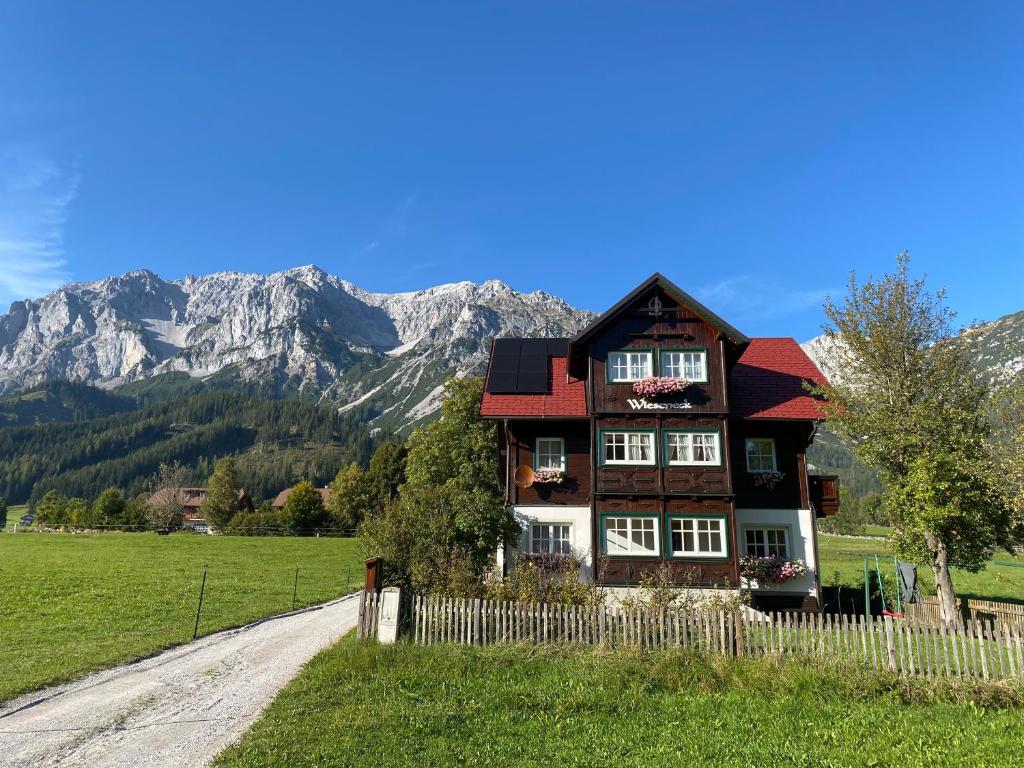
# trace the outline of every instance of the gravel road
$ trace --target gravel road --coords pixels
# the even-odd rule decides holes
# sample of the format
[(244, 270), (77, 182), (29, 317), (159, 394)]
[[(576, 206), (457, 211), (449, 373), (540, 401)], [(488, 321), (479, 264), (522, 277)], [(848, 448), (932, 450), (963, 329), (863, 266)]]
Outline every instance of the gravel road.
[(311, 657), (355, 626), (358, 602), (354, 595), (313, 608), (266, 620), (241, 628), (222, 632), (135, 663), (94, 674), (77, 682), (43, 690), (0, 704), (0, 765), (15, 768), (66, 766), (153, 768), (190, 768), (208, 765), (222, 749), (240, 737), (281, 689)]

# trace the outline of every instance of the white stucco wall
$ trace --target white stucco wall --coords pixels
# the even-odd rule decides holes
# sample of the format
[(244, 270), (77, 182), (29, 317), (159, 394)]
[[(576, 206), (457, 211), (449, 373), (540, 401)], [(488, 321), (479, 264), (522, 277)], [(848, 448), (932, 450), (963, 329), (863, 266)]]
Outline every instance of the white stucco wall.
[(741, 579), (741, 585), (754, 591), (773, 592), (784, 594), (816, 594), (816, 576), (818, 565), (815, 558), (814, 541), (814, 530), (815, 520), (813, 511), (806, 509), (736, 509), (736, 550), (740, 557), (745, 553), (745, 529), (749, 527), (783, 527), (788, 529), (789, 558), (802, 560), (808, 567), (809, 571), (806, 575), (778, 585), (767, 584), (754, 586)]
[(583, 576), (588, 579), (593, 579), (593, 564), (591, 514), (589, 506), (583, 507), (557, 506), (548, 505), (544, 506), (512, 506), (513, 513), (523, 530), (517, 549), (521, 552), (528, 552), (530, 547), (530, 524), (534, 522), (549, 524), (570, 524), (570, 539), (573, 555), (581, 561)]

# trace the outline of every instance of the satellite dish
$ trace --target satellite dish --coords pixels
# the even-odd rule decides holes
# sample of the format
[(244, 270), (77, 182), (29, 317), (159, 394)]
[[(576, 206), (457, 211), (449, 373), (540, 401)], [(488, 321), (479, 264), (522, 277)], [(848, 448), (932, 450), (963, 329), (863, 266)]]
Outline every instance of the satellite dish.
[(534, 470), (529, 465), (521, 465), (517, 467), (514, 476), (516, 485), (521, 488), (525, 488), (530, 486), (533, 484), (535, 477)]

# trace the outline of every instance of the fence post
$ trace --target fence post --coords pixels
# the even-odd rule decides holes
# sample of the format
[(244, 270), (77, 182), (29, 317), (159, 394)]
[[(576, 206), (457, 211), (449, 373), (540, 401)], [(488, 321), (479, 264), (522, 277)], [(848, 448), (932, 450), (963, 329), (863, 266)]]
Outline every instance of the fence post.
[(193, 641), (197, 639), (199, 621), (204, 595), (208, 566), (204, 563), (204, 568), (197, 610), (194, 627)]
[(296, 567), (295, 572), (293, 586), (293, 591), (291, 609), (293, 612), (295, 609), (296, 598), (297, 592), (297, 584), (299, 569), (300, 568)]
[(896, 669), (896, 655), (894, 643), (892, 619), (888, 616), (884, 616), (884, 628), (887, 648), (889, 668), (893, 671)]

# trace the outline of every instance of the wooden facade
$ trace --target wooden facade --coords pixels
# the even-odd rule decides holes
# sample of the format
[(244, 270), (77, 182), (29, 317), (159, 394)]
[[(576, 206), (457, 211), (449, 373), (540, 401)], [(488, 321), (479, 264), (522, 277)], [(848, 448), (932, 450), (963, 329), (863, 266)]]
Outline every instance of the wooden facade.
[[(571, 418), (537, 417), (515, 411), (518, 406), (536, 413), (538, 393), (486, 392), (482, 412), (494, 418), (504, 414), (499, 436), (508, 503), (518, 509), (541, 510), (554, 506), (589, 507), (595, 578), (609, 585), (633, 585), (664, 565), (679, 584), (735, 587), (740, 585), (737, 510), (809, 510), (814, 502), (832, 507), (832, 493), (837, 501), (837, 486), (809, 481), (805, 452), (814, 434), (815, 412), (791, 408), (778, 417), (755, 418), (731, 404), (734, 372), (751, 341), (659, 275), (648, 280), (565, 345), (565, 360), (557, 369), (570, 382), (580, 382), (582, 402)], [(536, 467), (536, 446), (541, 438), (561, 438), (565, 445), (564, 481), (558, 484), (519, 486), (511, 480), (517, 467)], [(651, 376), (687, 378), (686, 389), (652, 396), (636, 394), (635, 374), (622, 375), (623, 367)], [(675, 547), (703, 521), (713, 521), (711, 528), (725, 538), (713, 551), (696, 552), (691, 543)], [(753, 470), (748, 466), (747, 440), (772, 440), (771, 472), (767, 472), (765, 456)], [(693, 434), (715, 446), (713, 459), (705, 449), (698, 464), (692, 452), (683, 464), (678, 450)], [(643, 543), (643, 554), (612, 551), (605, 536), (613, 532), (621, 541), (637, 536)], [(615, 441), (639, 441), (643, 445), (628, 455)], [(650, 521), (654, 521), (656, 541), (652, 551)], [(684, 357), (688, 366), (685, 377), (679, 373)], [(756, 393), (763, 382), (756, 379), (750, 389)], [(750, 365), (750, 377), (760, 375), (756, 365)], [(628, 521), (641, 520), (647, 528)]]

